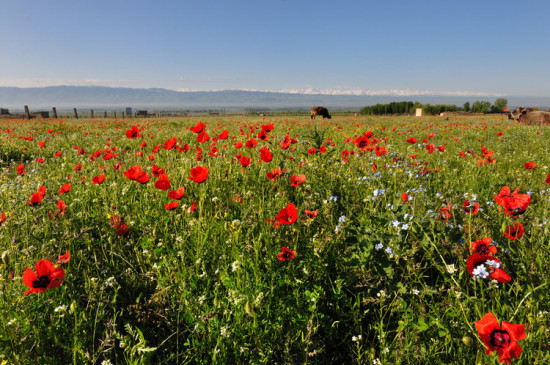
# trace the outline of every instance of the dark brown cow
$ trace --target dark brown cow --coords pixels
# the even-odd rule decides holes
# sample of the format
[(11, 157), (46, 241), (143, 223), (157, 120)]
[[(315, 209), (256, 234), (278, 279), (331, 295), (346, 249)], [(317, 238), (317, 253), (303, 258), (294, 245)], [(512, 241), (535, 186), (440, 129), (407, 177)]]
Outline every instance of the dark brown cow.
[(508, 119), (512, 119), (523, 123), (527, 125), (541, 125), (546, 122), (547, 124), (550, 123), (550, 111), (541, 111), (536, 108), (518, 108), (508, 114)]
[(331, 119), (331, 117), (327, 109), (327, 108), (319, 106), (315, 106), (311, 108), (311, 119), (315, 119), (316, 114), (317, 115), (321, 115), (323, 118), (324, 119)]

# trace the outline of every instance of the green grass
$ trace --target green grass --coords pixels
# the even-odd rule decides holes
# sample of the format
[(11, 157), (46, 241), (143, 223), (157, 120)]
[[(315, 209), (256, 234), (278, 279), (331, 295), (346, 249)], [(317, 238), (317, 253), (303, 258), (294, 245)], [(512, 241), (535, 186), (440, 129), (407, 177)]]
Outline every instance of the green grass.
[[(211, 138), (229, 129), (229, 139), (217, 142), (220, 157), (208, 156), (213, 140), (200, 144), (190, 129), (200, 118), (182, 119), (111, 120), (87, 122), (66, 120), (17, 122), (0, 121), (0, 213), (8, 217), (0, 229), (0, 247), (3, 253), (0, 269), (0, 356), (9, 363), (192, 363), (424, 363), (496, 364), (497, 354), (487, 355), (473, 323), (492, 311), (500, 321), (525, 324), (527, 338), (519, 342), (524, 351), (516, 363), (549, 363), (549, 211), (550, 187), (546, 182), (549, 164), (548, 129), (518, 125), (499, 117), (368, 117), (311, 121), (302, 117), (281, 119), (202, 117)], [(499, 244), (497, 255), (512, 280), (504, 285), (471, 277), (466, 269), (470, 241), (489, 236)], [(54, 262), (69, 249), (71, 255), (61, 287), (25, 296), (24, 272), (42, 258)], [(515, 222), (499, 210), (493, 199), (504, 185), (533, 195), (526, 213), (516, 220), (525, 225), (525, 236), (512, 242), (504, 237), (506, 226)], [(123, 172), (137, 164), (151, 175), (153, 163), (166, 170), (173, 190), (185, 186), (185, 194), (174, 211), (167, 211), (168, 193), (154, 187), (155, 177), (143, 185), (125, 178)], [(384, 156), (358, 149), (351, 141), (369, 130), (388, 151)], [(298, 208), (297, 222), (276, 228), (269, 222), (290, 202)], [(262, 125), (274, 123), (268, 142), (261, 141), (255, 149), (233, 147), (235, 142), (257, 137)], [(187, 178), (192, 166), (208, 166), (209, 178), (200, 185)], [(172, 136), (191, 147), (186, 153), (162, 148), (164, 142)], [(481, 211), (472, 217), (461, 210), (464, 200), (476, 197)], [(92, 161), (89, 154), (114, 146), (119, 156), (105, 162), (100, 155)], [(118, 236), (110, 218), (118, 214), (129, 227), (127, 236)], [(39, 206), (31, 207), (26, 201), (43, 184), (48, 191)], [(285, 262), (276, 259), (282, 245), (296, 251), (296, 258)], [(51, 221), (47, 211), (57, 212), (57, 200), (66, 201), (66, 214)], [(493, 152), (494, 164), (479, 165), (482, 146)], [(439, 208), (452, 205), (452, 216), (447, 223), (436, 218)], [(287, 169), (285, 175), (271, 183), (265, 175), (276, 167)], [(270, 163), (261, 162), (259, 149), (267, 144), (274, 157)], [(133, 124), (143, 128), (141, 138), (128, 139), (125, 133)], [(297, 142), (285, 150), (278, 148), (287, 131)], [(428, 142), (446, 149), (429, 154), (422, 141), (434, 132)], [(290, 187), (290, 176), (304, 174), (308, 180), (298, 187)], [(254, 160), (244, 169), (234, 157), (238, 152)], [(326, 145), (326, 154), (308, 155), (308, 148)], [(107, 175), (103, 185), (91, 185), (93, 176)], [(56, 193), (65, 182), (73, 184), (70, 193)], [(346, 164), (341, 159), (342, 150), (355, 151)], [(304, 209), (320, 211), (315, 219), (307, 219)], [(18, 177), (15, 167), (23, 162), (27, 173)], [(522, 168), (529, 160), (538, 163), (533, 171)], [(148, 159), (155, 145), (161, 145), (152, 162)], [(415, 199), (403, 204), (401, 194), (405, 192)], [(197, 162), (195, 146), (202, 148), (202, 161)], [(415, 145), (405, 142), (411, 135), (419, 140)], [(85, 155), (78, 155), (75, 146), (85, 148)], [(112, 168), (116, 161), (123, 165), (119, 172)], [(46, 140), (46, 146), (39, 150), (36, 142)], [(79, 173), (72, 168), (79, 163), (84, 167)], [(187, 212), (194, 200), (198, 209)], [(18, 136), (34, 136), (31, 142)]]

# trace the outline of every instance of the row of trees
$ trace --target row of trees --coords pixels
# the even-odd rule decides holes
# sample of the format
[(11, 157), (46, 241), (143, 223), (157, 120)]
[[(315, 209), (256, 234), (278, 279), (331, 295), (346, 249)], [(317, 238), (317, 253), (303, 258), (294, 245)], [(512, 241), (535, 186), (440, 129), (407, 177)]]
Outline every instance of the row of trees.
[(489, 101), (476, 101), (471, 104), (467, 102), (461, 107), (450, 104), (438, 104), (434, 105), (426, 104), (422, 104), (418, 102), (407, 101), (399, 102), (392, 102), (388, 104), (378, 104), (364, 107), (359, 111), (363, 115), (390, 115), (397, 114), (401, 115), (406, 114), (414, 114), (416, 109), (421, 108), (424, 114), (437, 115), (441, 113), (462, 111), (476, 113), (496, 113), (503, 112), (507, 106), (507, 99), (503, 98), (497, 98), (492, 106)]
[(0, 115), (7, 114), (9, 114), (9, 110), (6, 108), (0, 108)]

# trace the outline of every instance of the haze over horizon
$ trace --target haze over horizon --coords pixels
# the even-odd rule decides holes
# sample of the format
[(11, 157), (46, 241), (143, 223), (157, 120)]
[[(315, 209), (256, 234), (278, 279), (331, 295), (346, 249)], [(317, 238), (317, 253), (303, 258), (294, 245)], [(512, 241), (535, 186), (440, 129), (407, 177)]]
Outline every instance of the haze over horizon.
[(452, 3), (428, 0), (421, 3), (403, 1), (372, 2), (356, 1), (242, 1), (231, 3), (223, 1), (177, 2), (162, 0), (153, 2), (139, 1), (128, 3), (100, 0), (88, 3), (60, 0), (48, 2), (31, 0), (23, 2), (7, 2), (1, 5), (5, 16), (0, 23), (0, 43), (4, 52), (0, 62), (0, 86), (39, 87), (58, 85), (154, 88), (183, 91), (241, 90), (336, 95), (384, 95), (501, 96), (508, 95), (550, 97), (550, 77), (546, 64), (550, 51), (546, 45), (550, 35), (545, 16), (550, 8), (547, 1), (532, 1), (520, 4), (508, 0)]

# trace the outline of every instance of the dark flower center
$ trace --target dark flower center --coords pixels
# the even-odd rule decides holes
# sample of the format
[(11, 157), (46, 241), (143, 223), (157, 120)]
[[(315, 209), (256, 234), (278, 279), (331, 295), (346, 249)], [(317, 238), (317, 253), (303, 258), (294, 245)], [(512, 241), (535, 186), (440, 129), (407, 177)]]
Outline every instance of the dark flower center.
[(503, 330), (495, 330), (490, 335), (491, 339), (491, 343), (494, 347), (501, 348), (505, 348), (509, 346), (511, 342), (511, 338), (508, 332)]
[(513, 216), (517, 216), (522, 214), (525, 213), (525, 209), (521, 208), (522, 207), (518, 207), (516, 208), (510, 208), (508, 209), (509, 213)]
[(289, 251), (285, 251), (282, 256), (283, 258), (288, 259), (291, 257), (291, 252)]
[(464, 211), (468, 213), (472, 213), (471, 212), (475, 211), (475, 205), (469, 205), (465, 207), (464, 206)]
[(33, 282), (33, 288), (47, 288), (49, 284), (51, 281), (47, 275), (42, 275), (38, 280), (34, 281)]
[(367, 141), (363, 140), (359, 142), (358, 146), (361, 148), (366, 146), (367, 145)]
[(486, 255), (490, 254), (490, 251), (487, 245), (483, 244), (481, 245), (479, 245), (476, 249), (477, 252), (482, 255)]

